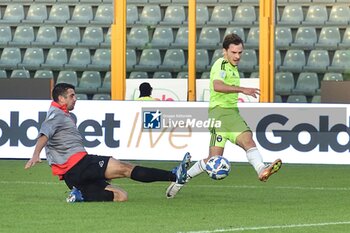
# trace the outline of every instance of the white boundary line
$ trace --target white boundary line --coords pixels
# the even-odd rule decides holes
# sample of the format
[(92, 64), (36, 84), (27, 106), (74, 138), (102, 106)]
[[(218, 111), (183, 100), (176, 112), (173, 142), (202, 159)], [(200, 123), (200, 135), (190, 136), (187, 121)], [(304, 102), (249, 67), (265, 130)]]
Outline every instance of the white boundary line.
[[(222, 188), (243, 189), (279, 189), (300, 190), (306, 190), (327, 191), (350, 191), (350, 187), (312, 187), (290, 186), (258, 186), (250, 185), (252, 186), (246, 185), (190, 185), (189, 188)], [(8, 181), (0, 180), (0, 184), (10, 184), (31, 185), (60, 185), (65, 183), (63, 182), (48, 182), (42, 181), (44, 182), (36, 181)], [(123, 183), (118, 185), (127, 186), (141, 186), (139, 185), (149, 186), (149, 184), (140, 183), (134, 184), (125, 184)], [(163, 184), (157, 183), (159, 184), (152, 184), (152, 186), (164, 186), (164, 181)]]
[(350, 221), (346, 221), (344, 222), (329, 222), (321, 223), (301, 224), (281, 225), (270, 226), (244, 227), (233, 228), (221, 229), (209, 230), (199, 231), (195, 231), (177, 232), (180, 233), (208, 233), (227, 232), (246, 231), (257, 231), (261, 230), (278, 229), (296, 228), (315, 227), (323, 226), (340, 225), (346, 225), (350, 224)]

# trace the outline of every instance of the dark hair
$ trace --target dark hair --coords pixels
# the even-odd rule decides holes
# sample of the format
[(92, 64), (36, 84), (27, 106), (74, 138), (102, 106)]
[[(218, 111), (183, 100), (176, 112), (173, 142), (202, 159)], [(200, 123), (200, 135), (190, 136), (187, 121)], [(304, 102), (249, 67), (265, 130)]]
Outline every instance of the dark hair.
[(72, 89), (75, 90), (75, 87), (73, 85), (66, 83), (59, 83), (57, 84), (56, 84), (52, 91), (52, 97), (55, 102), (58, 102), (58, 98), (60, 95), (65, 96), (68, 89)]
[(223, 41), (223, 48), (227, 50), (229, 48), (230, 44), (238, 45), (240, 44), (244, 45), (243, 40), (236, 34), (233, 33), (231, 34), (226, 35)]
[(140, 95), (139, 97), (151, 96), (152, 90), (153, 89), (149, 83), (148, 82), (145, 82), (141, 83), (139, 87)]

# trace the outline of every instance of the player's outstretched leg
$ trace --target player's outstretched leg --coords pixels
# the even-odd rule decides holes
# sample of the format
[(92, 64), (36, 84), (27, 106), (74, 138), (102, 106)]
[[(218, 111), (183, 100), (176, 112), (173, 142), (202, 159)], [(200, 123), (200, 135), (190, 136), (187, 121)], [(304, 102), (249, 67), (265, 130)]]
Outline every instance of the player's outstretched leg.
[(271, 164), (266, 166), (266, 167), (259, 175), (259, 180), (265, 182), (267, 181), (269, 177), (279, 171), (282, 165), (282, 163), (281, 159), (277, 159), (272, 163)]
[(187, 177), (187, 168), (189, 167), (190, 163), (191, 156), (190, 153), (187, 152), (183, 158), (183, 159), (178, 167), (176, 168), (175, 169), (176, 178), (177, 178), (176, 182), (172, 182), (166, 191), (166, 197), (169, 198), (173, 198), (176, 194), (182, 187), (186, 181)]

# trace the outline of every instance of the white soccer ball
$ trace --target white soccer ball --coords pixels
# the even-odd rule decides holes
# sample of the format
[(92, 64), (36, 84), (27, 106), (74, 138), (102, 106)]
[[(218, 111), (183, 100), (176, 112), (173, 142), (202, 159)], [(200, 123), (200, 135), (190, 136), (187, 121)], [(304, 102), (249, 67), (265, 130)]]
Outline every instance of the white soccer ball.
[(206, 170), (208, 174), (212, 179), (219, 180), (223, 179), (228, 176), (231, 169), (230, 163), (227, 159), (222, 156), (213, 156), (207, 161), (206, 166)]

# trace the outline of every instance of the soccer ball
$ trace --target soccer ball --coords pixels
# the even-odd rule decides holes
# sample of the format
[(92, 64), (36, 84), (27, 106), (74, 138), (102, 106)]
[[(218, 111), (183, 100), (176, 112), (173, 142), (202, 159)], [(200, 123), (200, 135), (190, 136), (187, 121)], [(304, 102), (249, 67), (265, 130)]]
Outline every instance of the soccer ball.
[(230, 163), (227, 159), (222, 156), (213, 156), (207, 161), (206, 166), (206, 170), (208, 174), (212, 179), (219, 180), (223, 179), (228, 176), (231, 169)]

